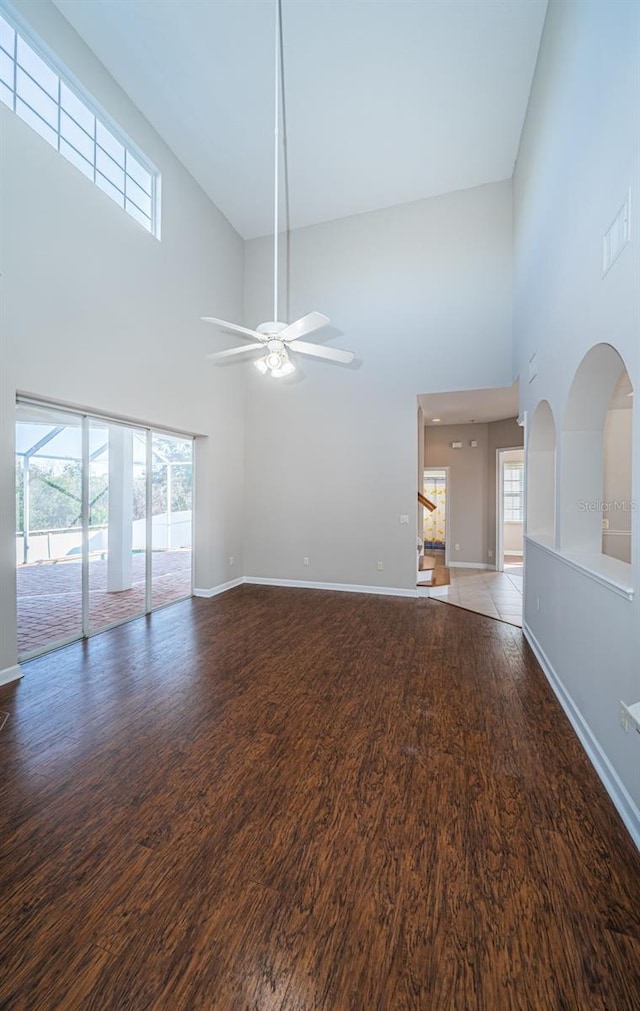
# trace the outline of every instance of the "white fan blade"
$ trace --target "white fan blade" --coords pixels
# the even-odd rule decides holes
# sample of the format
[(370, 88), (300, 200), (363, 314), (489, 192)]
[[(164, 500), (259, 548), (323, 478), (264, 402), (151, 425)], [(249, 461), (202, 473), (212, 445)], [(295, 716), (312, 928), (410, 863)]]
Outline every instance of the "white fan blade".
[(214, 360), (221, 360), (248, 352), (256, 350), (264, 351), (264, 344), (253, 343), (209, 354), (205, 356), (207, 359)]
[(290, 345), (292, 351), (301, 353), (347, 364), (351, 363), (354, 358), (354, 352), (300, 341), (296, 341)]
[(326, 325), (330, 322), (328, 317), (318, 312), (312, 312), (285, 327), (285, 328), (278, 333), (278, 338), (287, 342), (291, 342)]
[(257, 331), (246, 328), (239, 325), (215, 318), (209, 317), (201, 317), (202, 321), (210, 322), (228, 330), (238, 332), (256, 339), (263, 341), (264, 337)]

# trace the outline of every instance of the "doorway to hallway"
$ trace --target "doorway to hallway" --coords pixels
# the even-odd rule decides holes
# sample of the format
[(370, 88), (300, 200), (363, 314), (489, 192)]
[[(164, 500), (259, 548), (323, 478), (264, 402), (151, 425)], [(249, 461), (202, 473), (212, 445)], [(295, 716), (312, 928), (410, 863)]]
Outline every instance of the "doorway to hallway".
[[(428, 510), (428, 492), (437, 499), (438, 489), (425, 484), (424, 502), (419, 497), (418, 524), (419, 545), (430, 565), (439, 556), (445, 560), (449, 578), (445, 586), (419, 580), (419, 593), (514, 624), (520, 624), (522, 619), (522, 577), (523, 565), (522, 526), (524, 502), (524, 432), (518, 416), (518, 381), (510, 387), (421, 394), (418, 398), (418, 434), (419, 488), (423, 480), (447, 469), (444, 517)], [(445, 528), (438, 531), (438, 519)]]

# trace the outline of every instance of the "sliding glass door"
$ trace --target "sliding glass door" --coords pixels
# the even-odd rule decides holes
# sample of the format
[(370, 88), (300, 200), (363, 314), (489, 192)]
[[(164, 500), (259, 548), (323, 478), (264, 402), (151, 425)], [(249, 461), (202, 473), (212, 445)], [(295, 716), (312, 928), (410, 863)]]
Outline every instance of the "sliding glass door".
[(152, 604), (155, 608), (182, 598), (191, 594), (192, 551), (192, 525), (193, 445), (192, 440), (157, 433), (153, 433), (152, 440)]
[(118, 422), (24, 402), (18, 404), (16, 431), (16, 540), (19, 658), (24, 659), (143, 614), (160, 606), (192, 595), (191, 561), (193, 477), (193, 439)]
[(16, 435), (16, 543), (18, 654), (24, 657), (79, 638), (83, 632), (82, 579), (82, 418), (61, 411), (29, 408), (18, 406)]

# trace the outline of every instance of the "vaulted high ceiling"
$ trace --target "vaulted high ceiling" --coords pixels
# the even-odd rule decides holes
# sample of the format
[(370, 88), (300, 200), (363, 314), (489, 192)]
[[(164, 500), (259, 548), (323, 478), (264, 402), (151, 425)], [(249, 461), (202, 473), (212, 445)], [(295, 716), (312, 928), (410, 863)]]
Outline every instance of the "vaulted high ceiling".
[[(283, 16), (291, 226), (297, 227), (509, 178), (516, 158), (546, 7), (546, 0), (283, 0)], [(272, 232), (273, 57), (274, 5), (270, 0), (164, 0), (154, 3), (143, 0), (55, 0), (57, 6), (244, 238)]]

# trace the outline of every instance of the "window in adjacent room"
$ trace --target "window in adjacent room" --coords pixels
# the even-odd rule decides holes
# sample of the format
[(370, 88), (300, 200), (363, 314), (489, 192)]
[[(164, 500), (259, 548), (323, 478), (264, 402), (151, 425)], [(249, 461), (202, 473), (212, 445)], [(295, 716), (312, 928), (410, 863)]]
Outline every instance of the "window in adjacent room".
[(523, 506), (524, 484), (524, 465), (520, 462), (505, 462), (504, 467), (503, 485), (504, 491), (504, 522), (522, 522), (524, 514)]
[(0, 14), (0, 100), (149, 232), (159, 238), (159, 174), (145, 157), (63, 67), (31, 31), (2, 10)]

